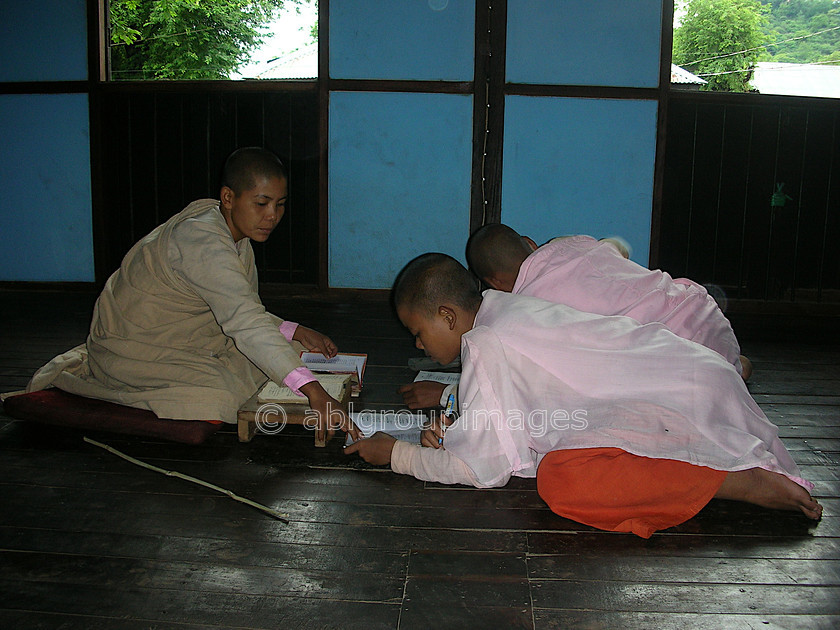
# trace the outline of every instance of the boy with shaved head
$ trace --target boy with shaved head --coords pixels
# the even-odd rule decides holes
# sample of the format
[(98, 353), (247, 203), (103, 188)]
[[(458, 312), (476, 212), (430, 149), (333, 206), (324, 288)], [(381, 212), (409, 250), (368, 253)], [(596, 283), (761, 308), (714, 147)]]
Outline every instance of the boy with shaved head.
[(392, 293), (400, 320), (415, 337), (417, 346), (442, 365), (460, 356), (462, 365), (459, 417), (446, 430), (436, 427), (441, 448), (425, 448), (378, 434), (347, 447), (374, 464), (390, 463), (393, 470), (425, 480), (487, 487), (504, 486), (511, 476), (536, 477), (538, 491), (552, 510), (561, 515), (602, 529), (635, 533), (643, 537), (691, 518), (713, 497), (745, 501), (772, 508), (800, 511), (810, 518), (819, 518), (823, 509), (809, 494), (810, 487), (778, 438), (776, 430), (753, 401), (737, 371), (717, 353), (675, 335), (660, 324), (641, 325), (629, 317), (601, 317), (535, 298), (490, 290), (481, 295), (468, 271), (450, 256), (429, 253), (410, 262), (397, 279)]
[(658, 270), (650, 270), (630, 260), (615, 239), (596, 240), (584, 235), (557, 238), (538, 248), (532, 240), (519, 234), (505, 224), (489, 224), (476, 231), (467, 244), (467, 258), (471, 268), (486, 284), (494, 289), (532, 296), (567, 305), (581, 311), (605, 315), (627, 315), (642, 323), (661, 322), (677, 335), (709, 347), (724, 356), (747, 379), (751, 370), (748, 359), (740, 355), (740, 348), (730, 324), (714, 300), (703, 287), (687, 279), (672, 279), (670, 275)]

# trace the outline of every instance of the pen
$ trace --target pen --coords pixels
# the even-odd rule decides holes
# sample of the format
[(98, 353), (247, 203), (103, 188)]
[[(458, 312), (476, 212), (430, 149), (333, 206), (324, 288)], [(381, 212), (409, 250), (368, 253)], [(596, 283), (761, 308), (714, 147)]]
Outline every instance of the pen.
[[(454, 394), (450, 393), (448, 397), (446, 406), (444, 410), (443, 414), (447, 419), (455, 415), (454, 409), (455, 403), (455, 399)], [(442, 434), (445, 434), (446, 429), (447, 427), (446, 423), (442, 423)], [(443, 439), (443, 435), (438, 440), (439, 445), (442, 445)]]

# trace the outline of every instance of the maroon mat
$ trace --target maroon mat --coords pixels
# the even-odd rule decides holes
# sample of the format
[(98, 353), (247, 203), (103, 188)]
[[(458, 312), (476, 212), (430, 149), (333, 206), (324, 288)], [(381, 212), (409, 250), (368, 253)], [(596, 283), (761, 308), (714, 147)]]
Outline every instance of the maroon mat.
[(3, 402), (4, 412), (11, 417), (51, 425), (139, 436), (158, 438), (191, 445), (200, 444), (219, 430), (221, 424), (201, 421), (159, 419), (152, 412), (71, 394), (54, 388), (10, 397)]

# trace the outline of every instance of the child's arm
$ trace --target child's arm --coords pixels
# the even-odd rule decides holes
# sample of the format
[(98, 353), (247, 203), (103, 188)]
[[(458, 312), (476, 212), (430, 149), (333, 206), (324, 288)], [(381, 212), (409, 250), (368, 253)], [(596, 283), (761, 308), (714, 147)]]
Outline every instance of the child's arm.
[(420, 409), (436, 407), (440, 405), (440, 400), (447, 386), (443, 383), (432, 381), (417, 381), (401, 386), (398, 390), (409, 409)]
[(441, 406), (445, 406), (449, 395), (454, 394), (457, 406), (458, 392), (458, 383), (446, 385), (435, 381), (416, 381), (398, 388), (398, 393), (402, 394), (405, 403), (409, 409), (426, 409)]
[[(444, 448), (425, 448), (418, 445), (398, 440), (393, 450), (391, 460), (391, 469), (397, 473), (411, 475), (423, 481), (430, 481), (448, 484), (460, 484), (478, 487), (486, 487), (477, 480), (471, 470), (464, 462)], [(505, 485), (506, 479), (499, 485)]]
[[(423, 448), (419, 445), (397, 440), (389, 435), (379, 432), (370, 438), (356, 442), (345, 448), (345, 454), (357, 453), (367, 462), (378, 465), (390, 464), (393, 471), (402, 474), (408, 474), (425, 481), (432, 481), (447, 484), (461, 484), (479, 487), (490, 487), (478, 481), (468, 466), (460, 459), (444, 449)], [(502, 486), (506, 484), (510, 475), (508, 475), (493, 486)]]

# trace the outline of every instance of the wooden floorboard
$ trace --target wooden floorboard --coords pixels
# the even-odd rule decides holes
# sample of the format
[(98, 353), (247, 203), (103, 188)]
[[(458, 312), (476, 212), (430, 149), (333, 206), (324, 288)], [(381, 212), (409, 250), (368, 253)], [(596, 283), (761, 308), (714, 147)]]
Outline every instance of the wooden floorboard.
[[(816, 525), (794, 513), (783, 513), (726, 501), (714, 501), (688, 522), (645, 540), (629, 535), (602, 532), (553, 515), (540, 500), (533, 480), (515, 479), (504, 489), (482, 490), (422, 482), (344, 455), (339, 440), (315, 450), (311, 433), (298, 426), (242, 444), (227, 426), (198, 448), (99, 432), (88, 435), (142, 460), (209, 481), (287, 513), (288, 525), (206, 488), (139, 468), (83, 441), (79, 432), (20, 422), (0, 414), (0, 627), (88, 629), (377, 628), (755, 628), (824, 629), (840, 627), (840, 349), (815, 339), (763, 339), (752, 328), (743, 349), (756, 366), (748, 388), (771, 420), (825, 508), (825, 517)], [(401, 409), (397, 386), (414, 378), (407, 360), (421, 356), (383, 299), (274, 296), (265, 302), (272, 311), (328, 333), (343, 350), (370, 355), (363, 396), (353, 402), (357, 408)], [(0, 392), (23, 388), (34, 370), (55, 355), (84, 341), (95, 296), (78, 292), (0, 292)]]

